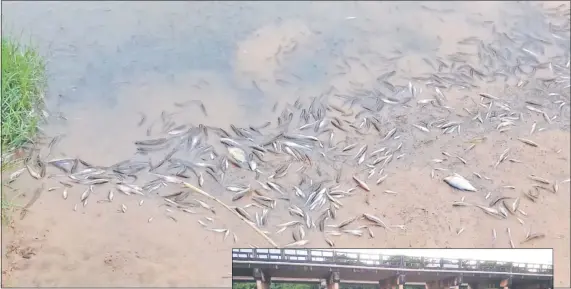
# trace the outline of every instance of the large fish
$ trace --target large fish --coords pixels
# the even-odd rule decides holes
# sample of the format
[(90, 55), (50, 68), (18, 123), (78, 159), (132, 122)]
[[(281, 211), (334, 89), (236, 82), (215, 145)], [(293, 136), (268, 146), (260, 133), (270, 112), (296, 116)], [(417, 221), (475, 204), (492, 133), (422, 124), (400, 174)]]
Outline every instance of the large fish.
[(443, 180), (450, 186), (459, 190), (476, 192), (477, 190), (470, 182), (463, 177), (457, 174), (450, 176), (444, 178)]

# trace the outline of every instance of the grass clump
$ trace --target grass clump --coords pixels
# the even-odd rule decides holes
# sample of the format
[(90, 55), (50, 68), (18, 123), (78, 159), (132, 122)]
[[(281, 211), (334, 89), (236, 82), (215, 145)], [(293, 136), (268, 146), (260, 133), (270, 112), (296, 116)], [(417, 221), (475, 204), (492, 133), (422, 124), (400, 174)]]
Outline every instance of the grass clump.
[(1, 135), (2, 167), (5, 167), (4, 158), (4, 154), (12, 151), (32, 139), (37, 130), (37, 125), (40, 118), (40, 113), (43, 102), (43, 92), (45, 88), (45, 64), (41, 56), (31, 47), (23, 47), (15, 41), (7, 38), (1, 38), (1, 66), (2, 70), (1, 91), (1, 121), (2, 131)]
[[(2, 37), (1, 42), (1, 67), (2, 71), (1, 80), (1, 166), (2, 172), (10, 168), (15, 158), (13, 156), (17, 148), (30, 141), (37, 132), (41, 109), (43, 105), (43, 92), (45, 88), (45, 64), (42, 58), (33, 47), (22, 47), (18, 42), (11, 39)], [(14, 204), (1, 192), (1, 221), (4, 226), (10, 221), (10, 213), (14, 208)]]

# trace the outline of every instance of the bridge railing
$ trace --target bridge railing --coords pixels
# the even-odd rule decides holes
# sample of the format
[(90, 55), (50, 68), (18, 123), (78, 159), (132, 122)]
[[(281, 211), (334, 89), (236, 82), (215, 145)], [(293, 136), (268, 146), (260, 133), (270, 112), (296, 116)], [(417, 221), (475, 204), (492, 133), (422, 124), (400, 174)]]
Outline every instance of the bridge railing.
[(296, 263), (313, 263), (347, 265), (392, 268), (421, 269), (455, 270), (472, 271), (520, 273), (553, 274), (553, 266), (545, 264), (522, 263), (478, 260), (441, 258), (417, 257), (394, 255), (390, 255), (359, 253), (348, 252), (333, 250), (311, 249), (233, 249), (233, 260), (252, 261), (266, 261)]

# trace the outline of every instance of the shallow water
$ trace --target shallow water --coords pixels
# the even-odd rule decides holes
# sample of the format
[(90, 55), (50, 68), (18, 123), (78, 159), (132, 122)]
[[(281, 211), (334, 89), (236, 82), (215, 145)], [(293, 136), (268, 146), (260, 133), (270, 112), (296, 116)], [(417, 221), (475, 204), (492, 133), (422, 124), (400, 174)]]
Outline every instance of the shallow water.
[[(293, 104), (297, 101), (307, 109), (314, 98), (349, 109), (344, 97), (360, 98), (351, 108), (355, 114), (378, 105), (380, 97), (369, 97), (374, 90), (404, 103), (385, 103), (381, 109), (359, 117), (342, 117), (332, 109), (326, 113), (359, 124), (363, 117), (375, 116), (381, 125), (380, 133), (371, 128), (362, 135), (334, 130), (334, 144), (345, 140), (369, 145), (369, 152), (384, 145), (394, 152), (394, 159), (384, 168), (389, 177), (379, 186), (374, 186), (380, 167), (368, 182), (372, 189), (369, 196), (357, 189), (355, 196), (345, 198), (334, 224), (365, 211), (376, 215), (392, 225), (405, 225), (406, 230), (386, 231), (375, 227), (376, 238), (343, 235), (334, 241), (340, 247), (508, 247), (507, 226), (519, 243), (530, 226), (548, 237), (521, 246), (555, 247), (556, 285), (569, 284), (569, 269), (556, 270), (569, 262), (569, 221), (559, 222), (562, 216), (569, 220), (569, 183), (561, 184), (558, 194), (544, 194), (536, 204), (522, 199), (522, 209), (531, 214), (522, 226), (515, 217), (496, 221), (474, 208), (453, 208), (450, 204), (465, 195), (468, 201), (487, 203), (483, 196), (488, 192), (515, 198), (532, 187), (527, 173), (559, 181), (569, 178), (569, 8), (554, 2), (295, 2), (74, 2), (3, 2), (3, 33), (29, 38), (47, 56), (49, 79), (47, 102), (51, 116), (44, 128), (49, 136), (64, 135), (51, 152), (53, 157), (79, 157), (94, 165), (109, 166), (127, 159), (158, 161), (168, 150), (146, 156), (136, 155), (135, 140), (160, 137), (166, 133), (158, 129), (162, 114), (176, 113), (170, 119), (177, 124), (198, 124), (230, 130), (230, 124), (245, 128), (273, 122), (264, 134), (277, 133), (277, 117), (288, 108), (295, 113), (289, 131), (304, 124)], [(220, 251), (200, 254), (211, 254), (211, 267), (229, 268), (230, 252), (222, 247), (267, 246), (265, 242), (237, 220), (219, 209), (217, 227), (228, 227), (240, 237), (237, 245), (197, 225), (198, 216), (176, 215), (178, 224), (162, 216), (163, 209), (150, 200), (137, 211), (138, 199), (119, 195), (113, 204), (93, 202), (74, 213), (72, 209), (84, 186), (70, 188), (70, 200), (44, 194), (20, 226), (35, 231), (45, 218), (56, 235), (87, 233), (95, 244), (109, 242), (109, 237), (96, 233), (110, 227), (112, 232), (132, 232), (121, 238), (148, 240), (136, 247), (150, 251), (149, 261), (168, 255), (170, 264), (182, 263), (193, 267), (191, 256), (197, 256), (180, 238), (208, 238)], [(353, 173), (365, 180), (370, 169), (351, 160), (331, 163), (313, 152), (313, 169), (319, 168), (324, 175), (319, 178), (314, 170), (306, 174), (315, 180), (333, 178), (338, 165), (343, 167), (342, 190), (354, 187)], [(496, 96), (520, 117), (508, 132), (497, 132), (498, 123), (487, 119), (482, 123), (473, 120), (472, 112), (479, 110), (484, 118), (489, 101), (479, 98), (481, 91)], [(113, 279), (112, 284), (222, 285), (229, 281), (198, 267), (196, 275), (175, 277), (171, 280), (159, 278), (151, 282), (148, 278)], [(417, 102), (435, 97), (434, 80), (420, 79), (432, 75), (455, 78), (465, 63), (487, 75), (479, 79), (476, 71), (464, 70), (463, 82), (442, 89), (444, 108)], [(447, 173), (432, 169), (443, 166), (468, 178), (480, 191), (471, 195), (450, 190), (440, 179)], [(411, 125), (432, 122), (439, 118), (462, 122), (461, 131), (445, 134), (435, 126), (426, 134)], [(271, 212), (266, 229), (273, 232), (276, 224), (294, 219), (286, 212), (290, 203), (282, 201)], [(252, 171), (230, 170), (225, 185), (238, 182), (256, 185)], [(232, 195), (206, 176), (205, 189), (229, 203)], [(290, 189), (301, 177), (293, 172), (302, 165), (297, 161), (285, 178), (276, 181)], [(322, 234), (315, 229), (308, 230), (309, 247), (327, 247)], [(524, 101), (540, 102), (551, 120), (547, 123), (542, 115), (528, 110)], [(494, 169), (497, 158), (507, 147), (511, 148), (510, 158), (521, 160), (522, 164), (506, 162)], [(11, 185), (23, 192), (38, 185), (24, 176)], [(190, 256), (180, 257), (175, 249), (166, 253), (154, 248), (167, 241), (171, 248), (185, 247)], [(397, 95), (378, 77), (393, 70), (395, 75), (386, 79), (393, 86), (407, 88)], [(198, 99), (205, 105), (207, 116), (196, 106), (177, 107), (173, 104)], [(259, 169), (270, 171), (289, 159), (268, 157), (270, 162)], [(292, 242), (290, 230), (271, 237), (281, 245)], [(29, 284), (64, 284), (57, 278), (38, 277)], [(122, 201), (131, 209), (118, 221), (115, 211)], [(107, 284), (103, 281), (76, 279), (66, 285)], [(540, 148), (532, 148), (516, 140), (520, 136), (540, 143)], [(470, 139), (486, 136), (488, 140), (467, 151)], [(157, 233), (185, 231), (184, 237), (160, 238)], [(329, 144), (329, 133), (309, 131), (304, 134), (317, 135), (324, 144)], [(380, 141), (391, 128), (397, 128), (397, 138)], [(210, 142), (221, 155), (225, 152), (211, 132)], [(94, 246), (91, 257), (109, 251), (105, 246)], [(70, 256), (80, 249), (62, 239)], [(88, 226), (76, 220), (67, 222), (80, 211)], [(98, 199), (105, 199), (107, 187), (96, 190)], [(161, 195), (179, 190), (171, 185), (161, 190)], [(145, 222), (151, 217), (164, 219), (160, 225)], [(14, 273), (17, 281), (34, 270)], [(430, 159), (448, 159), (444, 164), (431, 164)], [(537, 122), (536, 134), (529, 136), (530, 126)], [(543, 66), (532, 72), (535, 58)], [(473, 171), (491, 178), (477, 180)], [(498, 231), (498, 240), (492, 241), (492, 228)], [(523, 62), (516, 71), (504, 70), (517, 66), (516, 61)], [(292, 204), (303, 206), (292, 194)], [(245, 206), (249, 201), (243, 199), (235, 204)], [(168, 270), (152, 265), (154, 272)], [(540, 80), (557, 76), (556, 82)], [(142, 113), (147, 120), (138, 127)], [(396, 191), (397, 195), (385, 194), (385, 190)], [(461, 235), (455, 234), (461, 227), (466, 229)], [(518, 87), (519, 80), (530, 82)], [(494, 107), (495, 116), (503, 112)], [(148, 127), (156, 123), (149, 136)], [(501, 186), (515, 186), (515, 191)]]

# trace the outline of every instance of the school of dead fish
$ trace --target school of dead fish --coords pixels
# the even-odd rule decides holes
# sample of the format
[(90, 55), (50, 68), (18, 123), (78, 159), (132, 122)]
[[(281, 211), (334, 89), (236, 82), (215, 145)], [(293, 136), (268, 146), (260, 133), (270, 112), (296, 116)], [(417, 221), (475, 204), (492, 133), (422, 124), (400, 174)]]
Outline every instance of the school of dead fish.
[[(163, 112), (147, 129), (148, 139), (136, 141), (137, 152), (134, 158), (108, 166), (95, 165), (78, 158), (50, 158), (51, 150), (60, 137), (53, 138), (47, 146), (49, 153), (44, 157), (36, 145), (31, 151), (24, 166), (10, 175), (10, 183), (26, 170), (35, 179), (57, 179), (63, 187), (48, 187), (48, 191), (61, 190), (63, 200), (77, 199), (74, 209), (87, 206), (96, 190), (107, 190), (106, 197), (97, 203), (112, 203), (116, 193), (132, 196), (160, 196), (164, 201), (167, 217), (177, 221), (170, 213), (176, 210), (191, 214), (216, 214), (216, 208), (183, 188), (176, 193), (162, 194), (160, 189), (170, 186), (179, 187), (183, 181), (213, 188), (224, 188), (226, 199), (233, 203), (235, 211), (269, 235), (290, 232), (293, 240), (284, 247), (307, 245), (309, 231), (319, 231), (329, 246), (335, 246), (334, 237), (344, 235), (375, 237), (372, 228), (379, 227), (389, 231), (405, 229), (404, 225), (390, 224), (372, 213), (361, 212), (345, 220), (338, 220), (337, 211), (343, 208), (343, 198), (362, 197), (368, 205), (373, 191), (394, 195), (413, 192), (397, 192), (381, 186), (390, 175), (391, 165), (407, 157), (405, 151), (414, 145), (405, 141), (407, 135), (420, 134), (429, 140), (439, 134), (460, 136), (476, 135), (465, 142), (470, 146), (460, 155), (442, 152), (442, 159), (426, 160), (432, 165), (431, 178), (442, 177), (442, 183), (458, 190), (481, 194), (480, 201), (468, 202), (463, 198), (451, 206), (478, 208), (485, 214), (498, 219), (516, 218), (523, 226), (527, 215), (520, 207), (522, 201), (536, 202), (541, 193), (558, 193), (559, 186), (569, 180), (551, 180), (545, 176), (529, 175), (529, 180), (534, 183), (520, 197), (512, 198), (485, 191), (499, 191), (474, 180), (491, 179), (478, 172), (466, 177), (456, 173), (452, 165), (471, 166), (463, 157), (485, 140), (492, 129), (504, 133), (512, 130), (519, 136), (507, 141), (502, 152), (489, 152), (498, 155), (497, 161), (489, 166), (495, 169), (505, 162), (522, 163), (511, 157), (511, 149), (521, 144), (542, 150), (541, 138), (536, 133), (560, 124), (568, 130), (570, 94), (569, 9), (562, 6), (545, 10), (549, 27), (544, 34), (514, 30), (500, 32), (493, 28), (494, 41), (487, 43), (476, 37), (469, 37), (460, 41), (459, 45), (473, 52), (458, 52), (443, 58), (423, 58), (434, 72), (410, 77), (400, 76), (395, 69), (381, 74), (371, 83), (350, 83), (351, 89), (345, 94), (333, 86), (319, 96), (280, 104), (284, 107), (277, 119), (246, 127), (214, 127), (207, 124), (177, 124), (171, 119), (176, 113)], [(213, 217), (205, 217), (197, 221), (206, 229), (238, 241), (237, 233), (216, 224)], [(473, 103), (468, 107), (454, 107), (448, 100), (452, 90), (462, 91)], [(272, 226), (268, 225), (272, 212), (286, 208), (293, 220)], [(395, 115), (400, 112), (422, 114), (423, 122), (401, 124)], [(181, 111), (197, 105), (208, 121), (207, 109), (201, 101), (193, 100), (174, 104)], [(505, 82), (504, 92), (489, 93), (481, 86), (492, 82)], [(22, 219), (45, 188), (43, 183), (22, 211)], [(554, 47), (563, 48), (565, 54), (548, 58), (543, 52)], [(523, 243), (545, 237), (543, 233), (528, 231)], [(350, 73), (351, 63), (359, 59), (343, 59), (341, 67)], [(526, 125), (526, 118), (532, 122), (528, 133), (522, 134), (517, 128)], [(511, 228), (505, 230), (511, 247), (517, 246), (511, 235)], [(83, 187), (80, 197), (71, 195), (71, 190), (76, 187)], [(128, 213), (128, 206), (119, 203), (117, 212)], [(48, 167), (58, 168), (60, 174), (47, 174)], [(137, 125), (142, 126), (149, 122), (144, 114)], [(157, 160), (147, 159), (151, 154), (163, 156)], [(384, 59), (390, 63), (403, 55)], [(153, 179), (144, 183), (141, 174)], [(498, 232), (494, 229), (491, 236), (495, 240)], [(461, 234), (466, 228), (457, 228), (456, 233)], [(448, 162), (449, 167), (438, 167)], [(240, 180), (236, 175), (246, 176)]]

